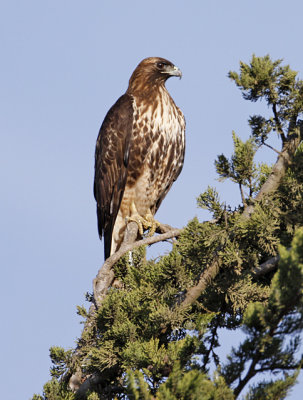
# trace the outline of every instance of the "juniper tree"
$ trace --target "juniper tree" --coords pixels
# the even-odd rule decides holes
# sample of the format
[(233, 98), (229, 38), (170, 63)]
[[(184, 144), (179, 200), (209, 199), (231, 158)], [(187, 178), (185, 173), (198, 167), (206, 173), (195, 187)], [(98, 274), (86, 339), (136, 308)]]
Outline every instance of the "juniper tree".
[[(303, 157), (301, 116), (303, 111), (303, 83), (289, 66), (283, 66), (281, 60), (273, 61), (268, 57), (253, 56), (249, 65), (241, 61), (239, 73), (230, 71), (229, 77), (240, 89), (245, 100), (265, 102), (273, 114), (269, 117), (254, 115), (248, 119), (252, 134), (245, 142), (233, 131), (234, 152), (230, 158), (223, 154), (218, 156), (215, 166), (220, 180), (228, 179), (235, 183), (235, 190), (240, 190), (241, 204), (234, 209), (220, 199), (217, 189), (209, 187), (197, 199), (197, 206), (208, 209), (214, 218), (203, 223), (194, 217), (183, 230), (172, 230), (162, 226), (162, 234), (135, 244), (131, 241), (133, 225), (129, 224), (129, 235), (119, 253), (107, 260), (94, 282), (94, 294), (87, 296), (92, 305), (88, 311), (83, 307), (78, 307), (78, 312), (84, 319), (85, 325), (76, 349), (67, 351), (58, 347), (51, 348), (52, 378), (44, 387), (44, 395), (34, 395), (33, 400), (96, 399), (202, 399), (236, 399), (246, 390), (245, 400), (284, 399), (295, 383), (303, 362), (300, 348), (303, 319)], [(244, 333), (244, 340), (223, 360), (217, 354), (222, 328), (227, 336), (229, 331), (238, 329)], [(157, 260), (146, 260), (144, 245), (170, 237), (177, 237), (170, 253)], [(255, 154), (261, 146), (268, 146), (279, 155), (274, 165), (256, 164)], [(274, 149), (269, 142), (273, 133), (280, 137), (281, 149)], [(133, 252), (132, 263), (124, 254), (131, 248)], [(263, 372), (271, 372), (270, 378), (264, 381)], [(215, 371), (210, 370), (211, 362), (217, 367)]]

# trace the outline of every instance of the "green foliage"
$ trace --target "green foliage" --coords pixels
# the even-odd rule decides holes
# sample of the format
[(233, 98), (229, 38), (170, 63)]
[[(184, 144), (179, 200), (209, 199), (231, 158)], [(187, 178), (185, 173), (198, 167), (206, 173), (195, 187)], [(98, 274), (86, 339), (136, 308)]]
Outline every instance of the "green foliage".
[(281, 241), (285, 246), (289, 246), (295, 231), (301, 226), (303, 226), (303, 145), (302, 142), (297, 150), (294, 161), (284, 178), (279, 190), (279, 197), (281, 212), (281, 231), (282, 229)]
[(280, 400), (285, 399), (296, 382), (296, 380), (300, 371), (298, 369), (296, 372), (290, 375), (286, 374), (283, 379), (278, 379), (275, 381), (264, 382), (264, 381), (253, 387), (251, 389), (245, 398), (245, 400)]
[(145, 379), (144, 374), (139, 371), (132, 372), (134, 371), (129, 370), (127, 374), (127, 378), (126, 382), (127, 384), (126, 389), (126, 393), (127, 393), (130, 400), (153, 400), (154, 397), (152, 395), (149, 390), (149, 387)]
[[(300, 360), (295, 358), (301, 342), (300, 335), (303, 328), (303, 227), (295, 234), (290, 251), (280, 246), (280, 259), (279, 268), (271, 282), (270, 293), (267, 303), (254, 302), (248, 305), (244, 314), (243, 329), (247, 336), (245, 340), (237, 349), (233, 348), (231, 354), (228, 358), (228, 362), (223, 369), (223, 375), (229, 385), (241, 377), (243, 382), (261, 372), (276, 370), (280, 371), (295, 370), (300, 367)], [(274, 392), (281, 393), (283, 387), (287, 389), (294, 380), (288, 379), (284, 381), (278, 380), (262, 386), (253, 391), (254, 395), (265, 390), (269, 393)], [(248, 372), (246, 372), (247, 364), (249, 364)], [(297, 373), (292, 376), (297, 377)]]
[[(282, 59), (274, 61), (273, 62), (267, 54), (265, 57), (256, 57), (254, 54), (249, 65), (243, 62), (240, 62), (240, 74), (233, 72), (229, 72), (229, 77), (234, 80), (237, 86), (242, 90), (242, 94), (245, 99), (252, 101), (256, 101), (262, 98), (266, 100), (268, 104), (275, 103), (279, 101), (282, 102), (286, 96), (293, 96), (296, 88), (296, 80), (297, 72), (291, 70), (289, 66), (281, 66)], [(291, 104), (287, 104), (288, 108)]]
[(50, 349), (50, 357), (53, 365), (51, 370), (51, 374), (53, 377), (57, 377), (57, 378), (64, 374), (71, 365), (72, 359), (71, 360), (72, 350), (66, 351), (62, 348), (57, 346), (55, 346)]
[[(265, 181), (268, 177), (271, 171), (271, 167), (264, 163), (257, 165), (254, 161), (254, 157), (256, 153), (257, 149), (260, 144), (265, 144), (265, 136), (259, 132), (260, 136), (259, 138), (253, 130), (252, 135), (248, 140), (244, 142), (233, 132), (234, 152), (230, 160), (223, 154), (219, 155), (215, 163), (216, 170), (219, 176), (219, 181), (224, 181), (225, 179), (229, 179), (239, 185), (243, 205), (245, 205), (252, 200), (252, 196), (258, 192)], [(214, 188), (208, 188), (207, 191), (200, 195), (198, 199), (198, 205), (203, 208), (207, 208), (216, 217), (220, 215), (220, 209), (222, 215), (222, 204), (219, 203), (219, 196)], [(248, 193), (244, 194), (243, 187), (248, 188)], [(260, 137), (262, 138), (262, 143), (260, 143)]]
[(90, 393), (87, 397), (87, 400), (100, 400), (100, 399), (97, 393), (95, 392)]
[[(150, 262), (143, 263), (139, 266), (126, 265), (127, 273), (122, 277), (123, 289), (118, 290), (112, 289), (99, 310), (97, 319), (98, 339), (94, 346), (89, 348), (89, 352), (85, 355), (84, 362), (88, 370), (92, 371), (96, 369), (103, 370), (107, 368), (121, 368), (125, 371), (129, 368), (142, 368), (151, 381), (158, 382), (161, 378), (164, 370), (170, 369), (176, 359), (182, 356), (184, 365), (189, 362), (192, 354), (197, 346), (197, 340), (195, 336), (186, 335), (185, 331), (179, 329), (187, 314), (186, 310), (175, 309), (171, 307), (175, 302), (181, 291), (187, 286), (189, 281), (181, 264), (181, 256), (174, 250), (167, 256), (162, 258), (158, 263)], [(158, 332), (163, 332), (159, 337)]]
[(226, 158), (223, 154), (219, 156), (217, 161), (215, 161), (216, 170), (221, 180), (228, 178), (230, 178), (233, 182), (250, 187), (252, 183), (251, 181), (255, 174), (255, 166), (253, 160), (256, 151), (256, 147), (253, 139), (249, 139), (244, 143), (234, 132), (232, 133), (234, 145), (234, 153), (230, 161)]
[(87, 318), (88, 314), (86, 308), (83, 306), (77, 306), (77, 314), (82, 317), (85, 318)]
[(291, 70), (289, 66), (281, 66), (282, 60), (272, 61), (268, 55), (264, 57), (257, 57), (253, 55), (250, 65), (240, 61), (240, 74), (230, 71), (229, 76), (241, 90), (245, 100), (255, 101), (264, 99), (273, 111), (273, 116), (269, 118), (265, 118), (259, 115), (250, 117), (249, 123), (252, 129), (252, 135), (258, 144), (263, 144), (266, 140), (271, 130), (276, 131), (285, 142), (285, 133), (283, 130), (288, 122), (292, 122), (302, 115), (303, 109), (303, 81), (297, 79), (297, 72)]
[(219, 195), (215, 188), (208, 186), (207, 190), (203, 193), (198, 196), (197, 200), (197, 204), (200, 208), (209, 210), (212, 214), (214, 218), (218, 218), (221, 217), (224, 211), (224, 206), (221, 202), (220, 204)]
[(179, 399), (186, 400), (188, 399), (193, 400), (233, 400), (234, 398), (232, 391), (226, 385), (222, 377), (218, 375), (212, 382), (206, 374), (202, 373), (195, 369), (185, 372), (181, 370), (177, 362), (172, 372), (166, 382), (161, 385), (157, 393), (157, 400), (175, 400)]
[(262, 116), (258, 115), (254, 115), (249, 118), (248, 122), (251, 128), (252, 132), (252, 136), (257, 144), (260, 145), (265, 143), (268, 138), (269, 133), (271, 132), (274, 127), (274, 121), (272, 117), (268, 119), (267, 119)]
[(34, 395), (32, 399), (33, 400), (75, 400), (75, 396), (72, 392), (68, 390), (66, 385), (61, 383), (57, 380), (54, 377), (53, 379), (45, 384), (43, 390), (43, 396), (38, 395)]
[(214, 381), (210, 380), (207, 375), (196, 369), (188, 371), (181, 370), (180, 363), (176, 362), (167, 380), (161, 384), (155, 394), (156, 397), (153, 397), (150, 392), (146, 381), (143, 374), (139, 371), (129, 371), (127, 377), (127, 392), (129, 396), (129, 399), (140, 400), (138, 399), (151, 400), (155, 399), (160, 400), (233, 400), (234, 398), (232, 391), (225, 383), (223, 378), (219, 375), (215, 374)]
[(287, 320), (288, 323), (287, 330), (292, 329), (292, 332), (303, 328), (302, 323), (303, 319), (303, 246), (303, 228), (299, 228), (295, 234), (291, 244), (291, 249), (289, 250), (280, 245), (280, 260), (278, 272), (277, 272), (272, 281), (272, 294), (269, 299), (269, 304), (277, 314), (288, 314), (291, 308), (298, 310), (298, 314), (293, 315), (288, 315)]
[[(272, 148), (269, 141), (273, 132), (277, 132), (281, 139), (282, 151), (286, 149), (293, 134), (299, 132), (303, 107), (303, 84), (288, 66), (283, 66), (281, 60), (272, 61), (269, 56), (259, 57), (253, 56), (250, 64), (240, 62), (240, 73), (230, 72), (229, 76), (240, 89), (244, 98), (251, 101), (264, 100), (272, 112), (271, 116), (254, 115), (249, 117), (251, 137), (244, 141), (233, 132), (234, 151), (230, 158), (221, 153), (214, 164), (220, 181), (227, 179), (236, 184), (241, 193), (241, 204), (233, 208), (221, 200), (217, 189), (209, 187), (197, 199), (198, 207), (207, 209), (215, 219), (204, 223), (194, 217), (187, 225), (170, 253), (156, 260), (147, 260), (144, 246), (138, 249), (120, 259), (114, 267), (116, 281), (93, 317), (88, 315), (84, 307), (78, 307), (78, 312), (87, 322), (76, 351), (66, 351), (58, 347), (51, 348), (53, 379), (44, 386), (43, 396), (35, 395), (33, 400), (74, 400), (75, 396), (66, 385), (72, 374), (80, 370), (84, 376), (102, 376), (101, 382), (85, 395), (88, 400), (127, 399), (163, 400), (192, 399), (207, 400), (236, 399), (249, 384), (251, 379), (262, 372), (270, 372), (276, 375), (276, 379), (258, 383), (247, 389), (246, 400), (284, 399), (296, 381), (303, 359), (299, 352), (300, 338), (303, 326), (303, 145), (299, 146), (295, 155), (277, 189), (261, 193), (274, 171), (274, 166), (255, 162), (255, 155), (260, 145)], [(227, 335), (229, 330), (242, 329), (246, 337), (239, 346), (232, 349), (224, 363), (217, 353), (223, 328)], [(254, 273), (256, 267), (278, 254), (280, 258), (278, 271), (259, 276)], [(182, 303), (189, 290), (204, 278), (205, 288), (191, 305), (186, 306)], [(218, 271), (212, 282), (207, 274), (213, 263), (218, 264)], [(218, 368), (212, 377), (209, 373), (212, 360)], [(246, 213), (252, 207), (254, 212)]]

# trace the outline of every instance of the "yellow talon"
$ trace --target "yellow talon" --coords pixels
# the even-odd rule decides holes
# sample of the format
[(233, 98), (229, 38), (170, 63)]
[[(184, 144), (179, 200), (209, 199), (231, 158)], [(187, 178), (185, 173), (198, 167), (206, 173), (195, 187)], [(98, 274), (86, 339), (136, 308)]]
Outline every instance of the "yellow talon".
[(138, 212), (134, 203), (133, 201), (131, 204), (130, 210), (131, 212), (131, 216), (125, 218), (127, 223), (131, 221), (133, 221), (137, 223), (139, 232), (141, 236), (143, 236), (144, 230), (150, 229), (149, 230), (148, 236), (153, 236), (157, 228), (157, 227), (161, 226), (159, 222), (155, 220), (150, 210), (149, 210), (143, 218)]
[(143, 227), (146, 229), (150, 228), (148, 235), (149, 237), (153, 236), (158, 226), (159, 228), (160, 224), (157, 220), (154, 219), (154, 218), (150, 211), (145, 215), (144, 219), (146, 223), (146, 226)]
[(126, 223), (128, 223), (132, 221), (137, 223), (139, 232), (142, 237), (143, 235), (143, 218), (138, 214), (128, 217), (126, 217)]

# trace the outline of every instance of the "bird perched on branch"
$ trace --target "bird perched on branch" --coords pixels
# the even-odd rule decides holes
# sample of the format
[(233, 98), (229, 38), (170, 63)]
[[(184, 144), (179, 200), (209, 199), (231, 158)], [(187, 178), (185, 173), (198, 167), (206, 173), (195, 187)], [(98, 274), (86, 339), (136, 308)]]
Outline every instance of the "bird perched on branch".
[(118, 250), (123, 240), (125, 230), (128, 221), (136, 221), (141, 235), (145, 229), (150, 229), (149, 234), (153, 235), (159, 223), (153, 218), (164, 198), (181, 171), (184, 159), (185, 143), (185, 120), (183, 114), (175, 104), (165, 86), (165, 82), (169, 77), (174, 76), (181, 78), (182, 74), (179, 68), (166, 59), (155, 57), (142, 60), (131, 76), (127, 90), (109, 110), (102, 124), (96, 144), (94, 194), (97, 204), (98, 228), (100, 239), (104, 236), (104, 245), (105, 259)]

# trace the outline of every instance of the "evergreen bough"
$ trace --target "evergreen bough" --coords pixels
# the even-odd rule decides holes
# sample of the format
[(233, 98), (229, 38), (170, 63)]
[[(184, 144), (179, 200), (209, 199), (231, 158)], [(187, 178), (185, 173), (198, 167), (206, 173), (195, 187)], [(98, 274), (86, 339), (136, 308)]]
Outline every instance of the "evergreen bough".
[[(197, 199), (198, 206), (209, 210), (214, 219), (201, 223), (196, 217), (182, 230), (170, 253), (157, 260), (146, 260), (144, 246), (133, 250), (132, 263), (126, 254), (110, 270), (115, 279), (101, 299), (96, 298), (96, 293), (88, 297), (92, 304), (90, 311), (78, 306), (78, 312), (85, 320), (85, 327), (76, 349), (67, 351), (58, 347), (51, 348), (52, 378), (44, 387), (43, 395), (34, 395), (33, 400), (115, 399), (148, 400), (189, 400), (234, 400), (246, 389), (245, 400), (284, 399), (295, 383), (303, 362), (300, 351), (303, 323), (303, 151), (302, 139), (303, 83), (289, 67), (282, 65), (282, 60), (272, 61), (269, 56), (259, 57), (253, 55), (250, 64), (240, 62), (240, 72), (230, 72), (229, 77), (240, 89), (244, 98), (253, 102), (263, 99), (272, 112), (270, 117), (255, 115), (249, 117), (251, 136), (244, 142), (233, 132), (234, 152), (229, 160), (224, 154), (218, 155), (215, 166), (220, 180), (229, 179), (238, 186), (242, 202), (235, 208), (226, 205), (215, 188), (209, 187)], [(228, 331), (238, 329), (246, 336), (238, 346), (234, 346), (225, 360), (221, 360), (217, 352), (223, 328), (228, 336)], [(254, 163), (255, 154), (261, 146), (267, 146), (278, 154), (277, 162), (272, 165)], [(281, 138), (281, 150), (274, 149), (269, 142), (273, 131)], [(210, 372), (212, 362), (216, 371)]]

